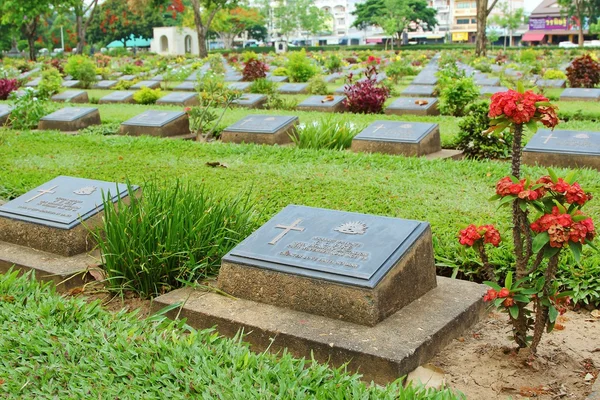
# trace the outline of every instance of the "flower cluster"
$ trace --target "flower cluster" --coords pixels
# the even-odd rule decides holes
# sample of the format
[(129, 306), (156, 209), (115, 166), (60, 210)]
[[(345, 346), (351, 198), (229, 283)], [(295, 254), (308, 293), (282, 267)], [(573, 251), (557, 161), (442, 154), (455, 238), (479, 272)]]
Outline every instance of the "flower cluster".
[[(541, 217), (530, 225), (531, 229), (537, 233), (547, 232), (550, 239), (550, 246), (557, 248), (563, 247), (567, 245), (569, 241), (576, 243), (580, 243), (584, 244), (587, 240), (592, 240), (595, 236), (595, 230), (593, 222), (591, 218), (586, 218), (578, 221), (574, 221), (572, 216), (567, 213), (561, 213), (558, 207), (554, 206), (551, 214), (546, 214)], [(583, 215), (580, 211), (577, 215)]]
[(492, 301), (498, 298), (502, 298), (506, 299), (501, 303), (506, 307), (514, 306), (515, 301), (510, 292), (508, 288), (505, 287), (498, 291), (494, 290), (496, 289), (491, 288), (487, 291), (483, 298), (484, 302)]
[(580, 185), (576, 182), (572, 184), (567, 183), (563, 178), (558, 178), (557, 182), (553, 182), (550, 176), (543, 176), (534, 183), (530, 183), (525, 179), (515, 182), (509, 177), (502, 178), (496, 185), (496, 194), (502, 197), (507, 196), (515, 196), (521, 199), (534, 201), (539, 199), (550, 191), (564, 196), (565, 201), (570, 204), (583, 205), (593, 197), (589, 193), (584, 192)]
[(550, 296), (549, 298), (552, 303), (559, 313), (563, 315), (568, 309), (569, 304), (570, 306), (571, 300), (569, 296), (558, 297), (558, 292), (556, 296)]
[(377, 57), (370, 55), (367, 59), (366, 61), (367, 65), (378, 65), (381, 63), (381, 59), (378, 57)]
[(460, 231), (459, 237), (459, 241), (461, 245), (472, 246), (478, 241), (482, 239), (484, 244), (490, 244), (496, 247), (498, 246), (501, 240), (499, 231), (492, 225), (484, 225), (476, 227), (473, 223), (466, 228)]
[(524, 124), (529, 122), (533, 119), (539, 120), (547, 127), (553, 128), (557, 125), (559, 121), (554, 107), (549, 105), (538, 105), (538, 103), (546, 103), (549, 101), (546, 97), (537, 94), (531, 91), (526, 91), (523, 93), (513, 90), (509, 90), (505, 92), (495, 93), (491, 98), (489, 117), (494, 118), (504, 117), (516, 124)]

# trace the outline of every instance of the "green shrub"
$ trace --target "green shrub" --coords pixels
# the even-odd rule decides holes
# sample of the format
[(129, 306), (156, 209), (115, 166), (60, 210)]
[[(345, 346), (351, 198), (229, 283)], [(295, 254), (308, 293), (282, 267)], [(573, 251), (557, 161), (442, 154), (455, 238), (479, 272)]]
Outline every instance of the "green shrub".
[(111, 89), (115, 90), (127, 90), (131, 88), (132, 86), (136, 84), (138, 80), (136, 79), (130, 81), (124, 80), (119, 80), (116, 85)]
[(298, 104), (298, 100), (294, 98), (286, 98), (280, 95), (280, 94), (276, 92), (269, 95), (266, 103), (265, 104), (265, 108), (270, 109), (284, 110), (289, 111), (295, 111)]
[(41, 80), (37, 88), (38, 96), (40, 98), (46, 99), (50, 98), (54, 94), (58, 93), (62, 86), (62, 77), (59, 71), (55, 68), (48, 68), (43, 71), (41, 76)]
[(390, 63), (387, 67), (385, 71), (388, 77), (391, 78), (394, 83), (398, 83), (400, 79), (404, 77), (404, 76), (408, 76), (415, 75), (415, 70), (407, 61), (403, 60), (395, 61)]
[(289, 72), (288, 71), (285, 67), (278, 67), (272, 71), (272, 75), (275, 76), (288, 76)]
[(269, 95), (277, 92), (277, 86), (275, 82), (270, 81), (265, 78), (260, 78), (252, 82), (249, 89), (250, 93), (259, 94), (264, 94)]
[(467, 77), (463, 70), (459, 70), (454, 62), (450, 62), (441, 67), (437, 74), (438, 78), (439, 102), (440, 112), (444, 115), (463, 116), (467, 106), (478, 98), (480, 94), (479, 88), (472, 77)]
[(39, 98), (37, 92), (33, 89), (29, 88), (25, 88), (24, 93), (20, 98), (14, 93), (11, 94), (11, 113), (9, 119), (9, 123), (13, 129), (32, 129), (36, 128), (41, 118), (51, 113), (57, 109), (58, 105), (45, 99)]
[(142, 104), (146, 105), (151, 104), (155, 104), (160, 97), (161, 89), (157, 88), (158, 89), (153, 89), (143, 86), (142, 88), (134, 93), (133, 98), (138, 104)]
[(316, 75), (309, 80), (307, 90), (309, 94), (318, 95), (326, 95), (330, 93), (327, 84), (320, 75)]
[(488, 73), (492, 72), (491, 68), (491, 64), (492, 62), (489, 58), (485, 57), (478, 57), (473, 60), (471, 64), (473, 67), (477, 69), (483, 73)]
[(223, 59), (220, 55), (214, 54), (208, 56), (207, 61), (209, 63), (211, 71), (216, 74), (225, 74), (226, 70), (223, 61)]
[(120, 199), (114, 208), (110, 200), (105, 201), (105, 214), (103, 228), (93, 233), (102, 251), (109, 289), (117, 291), (128, 289), (133, 290), (146, 298), (161, 294), (192, 281), (215, 275), (218, 271), (223, 256), (257, 227), (257, 213), (247, 194), (230, 199), (223, 199), (202, 187), (178, 182), (174, 184), (160, 184), (161, 188), (153, 181), (143, 186), (143, 198), (138, 198), (129, 185), (129, 205)]
[(306, 51), (302, 50), (299, 52), (295, 52), (289, 53), (288, 57), (288, 61), (286, 65), (288, 72), (288, 76), (292, 82), (307, 82), (311, 78), (318, 73), (318, 68), (312, 64), (311, 59), (306, 55)]
[(537, 55), (535, 50), (531, 49), (521, 50), (519, 57), (521, 63), (532, 63), (537, 60)]
[(342, 68), (342, 59), (335, 54), (331, 54), (326, 60), (325, 63), (325, 67), (328, 71), (330, 73), (341, 72)]
[(96, 80), (96, 69), (95, 64), (92, 60), (85, 56), (79, 55), (74, 55), (69, 58), (64, 68), (64, 72), (72, 76), (74, 80), (80, 80), (80, 85), (84, 88), (89, 88)]
[(479, 159), (498, 158), (505, 158), (509, 156), (512, 144), (512, 136), (509, 131), (496, 135), (492, 133), (487, 134), (483, 133), (490, 127), (490, 120), (488, 116), (489, 108), (489, 103), (486, 101), (480, 101), (470, 105), (467, 109), (465, 117), (460, 120), (458, 124), (460, 130), (457, 137), (456, 148), (462, 150), (467, 158)]
[(365, 128), (365, 126), (360, 126), (347, 121), (344, 117), (333, 115), (327, 115), (304, 125), (299, 126), (296, 131), (291, 137), (293, 141), (298, 148), (309, 149), (323, 149), (342, 150), (350, 147), (353, 139), (357, 134)]
[(543, 79), (551, 80), (556, 79), (561, 79), (566, 80), (567, 78), (566, 74), (559, 70), (549, 69), (547, 70), (546, 70), (543, 76)]

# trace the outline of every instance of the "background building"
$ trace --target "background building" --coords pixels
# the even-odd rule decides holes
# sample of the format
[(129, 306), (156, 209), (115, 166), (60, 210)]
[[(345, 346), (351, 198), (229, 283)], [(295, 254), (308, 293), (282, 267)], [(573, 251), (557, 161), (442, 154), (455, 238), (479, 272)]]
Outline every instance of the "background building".
[[(557, 0), (543, 0), (541, 4), (532, 11), (529, 22), (529, 31), (523, 36), (523, 40), (535, 45), (538, 44), (556, 44), (562, 41), (578, 42), (579, 27), (576, 21), (569, 19), (561, 14), (561, 8), (558, 4)], [(594, 35), (589, 35), (588, 28), (584, 21), (584, 39), (592, 39)]]

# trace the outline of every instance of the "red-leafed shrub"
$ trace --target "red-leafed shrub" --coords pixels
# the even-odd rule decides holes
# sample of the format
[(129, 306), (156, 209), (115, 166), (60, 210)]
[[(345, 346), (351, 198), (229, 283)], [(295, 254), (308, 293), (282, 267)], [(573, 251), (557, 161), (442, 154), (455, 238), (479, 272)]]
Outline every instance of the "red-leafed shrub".
[(352, 73), (347, 78), (348, 83), (345, 87), (345, 92), (346, 98), (345, 103), (347, 110), (353, 113), (372, 114), (382, 113), (384, 104), (386, 100), (390, 95), (390, 90), (386, 87), (382, 86), (378, 86), (376, 81), (377, 71), (376, 66), (371, 66), (364, 72), (367, 79), (351, 84), (352, 78)]
[(63, 61), (60, 59), (55, 59), (57, 58), (50, 60), (50, 64), (52, 68), (54, 68), (59, 71), (60, 74), (64, 76)]
[(570, 86), (576, 88), (594, 88), (600, 81), (600, 63), (592, 59), (590, 55), (587, 54), (576, 58), (568, 68), (566, 73), (570, 83)]
[(243, 81), (254, 81), (261, 78), (265, 78), (267, 73), (269, 69), (267, 65), (259, 59), (254, 58), (249, 60), (245, 63), (243, 73)]
[(11, 92), (17, 90), (19, 86), (18, 81), (15, 79), (0, 79), (0, 100), (6, 100)]

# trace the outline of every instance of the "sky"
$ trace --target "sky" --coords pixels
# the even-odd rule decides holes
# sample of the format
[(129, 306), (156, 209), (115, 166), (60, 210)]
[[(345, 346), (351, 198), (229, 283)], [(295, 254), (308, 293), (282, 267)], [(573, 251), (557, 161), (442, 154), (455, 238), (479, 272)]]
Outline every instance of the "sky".
[(530, 12), (538, 6), (542, 1), (543, 0), (525, 0), (524, 3), (524, 5), (525, 11)]

